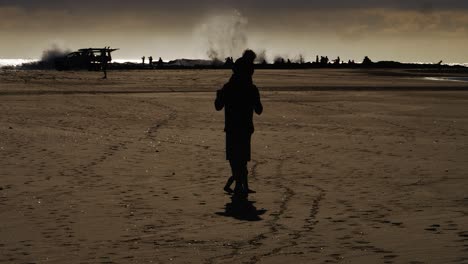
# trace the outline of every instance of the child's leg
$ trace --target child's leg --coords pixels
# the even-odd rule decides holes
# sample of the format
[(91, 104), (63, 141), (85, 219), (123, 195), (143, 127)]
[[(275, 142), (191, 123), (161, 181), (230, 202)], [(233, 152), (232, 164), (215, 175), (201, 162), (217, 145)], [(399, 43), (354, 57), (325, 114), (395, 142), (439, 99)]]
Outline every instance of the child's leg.
[(248, 192), (248, 186), (247, 173), (248, 175), (247, 166), (247, 161), (236, 161), (232, 163), (234, 169), (234, 173), (236, 182), (236, 191), (239, 192)]
[(248, 174), (247, 165), (247, 161), (245, 161), (241, 163), (240, 171), (242, 176), (242, 182), (243, 188), (245, 192), (248, 192), (249, 189), (248, 184)]
[(230, 188), (233, 183), (235, 179), (235, 169), (232, 162), (230, 160), (230, 165), (232, 174), (230, 175), (233, 175), (229, 177), (224, 188), (224, 190), (229, 191), (227, 190), (232, 191)]
[(241, 164), (240, 162), (235, 160), (231, 160), (230, 162), (233, 174), (233, 180), (236, 182), (235, 187), (235, 192), (241, 192), (243, 188), (242, 187), (242, 177)]
[(234, 181), (234, 176), (230, 176), (227, 181), (224, 187), (224, 191), (229, 192), (227, 193), (231, 193), (234, 191), (231, 188), (231, 186)]
[(254, 193), (254, 191), (250, 190), (248, 182), (248, 170), (247, 166), (249, 159), (250, 161), (251, 143), (251, 138), (252, 134), (251, 133), (244, 135), (244, 136), (242, 140), (243, 141), (242, 145), (245, 147), (244, 151), (245, 157), (244, 155), (245, 160), (242, 164), (242, 169), (243, 181), (244, 191), (247, 193)]
[(231, 169), (232, 175), (228, 180), (226, 184), (226, 187), (229, 183), (229, 188), (234, 181), (236, 182), (235, 189), (239, 188), (238, 187), (238, 185), (239, 179), (238, 181), (237, 165), (235, 161), (231, 160), (229, 160), (230, 165)]
[(225, 187), (225, 189), (230, 188), (234, 181), (234, 177), (232, 176), (230, 176), (227, 181)]
[(255, 191), (250, 189), (249, 187), (248, 180), (248, 175), (247, 162), (245, 162), (244, 164), (243, 162), (242, 173), (242, 181), (243, 187), (245, 192), (250, 193), (256, 193)]

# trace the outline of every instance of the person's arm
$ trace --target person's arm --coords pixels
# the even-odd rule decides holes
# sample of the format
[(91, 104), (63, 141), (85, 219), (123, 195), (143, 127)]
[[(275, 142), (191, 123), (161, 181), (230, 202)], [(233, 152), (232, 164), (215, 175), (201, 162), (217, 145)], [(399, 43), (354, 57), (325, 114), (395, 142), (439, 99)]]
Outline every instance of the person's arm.
[(215, 101), (215, 108), (217, 111), (221, 111), (224, 107), (225, 105), (224, 98), (224, 89), (219, 89), (221, 90), (217, 90), (217, 95)]
[(263, 106), (261, 102), (260, 95), (258, 88), (255, 85), (254, 87), (254, 111), (259, 115), (261, 115), (263, 112)]

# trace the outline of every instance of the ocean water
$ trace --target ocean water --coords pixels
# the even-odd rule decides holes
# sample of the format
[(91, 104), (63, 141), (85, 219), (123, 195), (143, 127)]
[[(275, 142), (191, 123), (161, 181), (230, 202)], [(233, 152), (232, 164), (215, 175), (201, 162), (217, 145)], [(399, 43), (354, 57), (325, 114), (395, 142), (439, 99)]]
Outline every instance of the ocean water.
[(459, 65), (463, 66), (468, 67), (468, 63), (448, 63), (445, 65), (456, 66), (454, 65)]
[(468, 82), (468, 77), (425, 77), (424, 79), (428, 80), (437, 81), (447, 81), (464, 82)]
[(29, 63), (34, 62), (39, 60), (37, 59), (1, 59), (0, 57), (0, 67), (5, 66), (18, 66), (24, 63)]
[[(23, 64), (23, 63), (27, 63), (36, 62), (40, 60), (38, 59), (1, 59), (0, 57), (0, 67), (5, 66), (19, 66)], [(130, 62), (131, 63), (141, 63), (142, 60), (140, 59), (114, 59), (113, 62), (120, 63)], [(145, 62), (148, 63), (148, 59), (147, 58)]]
[[(113, 59), (112, 62), (119, 63), (127, 63), (125, 62), (134, 63), (140, 63), (143, 61), (140, 59)], [(146, 58), (145, 63), (148, 63), (149, 62), (148, 58)]]
[[(23, 63), (27, 63), (36, 62), (40, 60), (38, 59), (0, 59), (0, 67), (5, 66), (19, 66), (23, 64)], [(135, 63), (141, 63), (141, 58), (140, 60), (132, 59), (114, 59), (113, 62), (122, 63), (128, 62)]]

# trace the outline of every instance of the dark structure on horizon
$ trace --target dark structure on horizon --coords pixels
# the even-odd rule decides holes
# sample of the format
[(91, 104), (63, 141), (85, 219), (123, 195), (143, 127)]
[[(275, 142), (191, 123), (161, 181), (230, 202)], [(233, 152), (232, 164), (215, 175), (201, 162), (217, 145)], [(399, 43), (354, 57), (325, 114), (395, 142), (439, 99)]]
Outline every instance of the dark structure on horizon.
[[(441, 62), (420, 64), (416, 63), (403, 63), (395, 61), (383, 61), (373, 62), (367, 55), (360, 63), (353, 60), (344, 61), (339, 57), (336, 59), (330, 60), (328, 56), (317, 56), (313, 62), (305, 61), (302, 57), (298, 60), (292, 60), (287, 58), (277, 57), (272, 64), (264, 60), (255, 64), (255, 69), (310, 69), (323, 68), (346, 69), (371, 69), (375, 68), (403, 69), (468, 69), (467, 67), (460, 65), (443, 65)], [(185, 59), (181, 59), (164, 62), (160, 59), (157, 63), (153, 63), (154, 67), (146, 67), (146, 65), (131, 63), (112, 63), (112, 68), (125, 70), (138, 69), (225, 69), (232, 69), (234, 62), (233, 57), (227, 57), (224, 62), (217, 60), (207, 60)]]
[[(141, 63), (134, 63), (130, 62), (120, 63), (112, 63), (111, 53), (117, 50), (109, 47), (103, 48), (92, 48), (82, 49), (57, 58), (50, 63), (49, 61), (42, 61), (24, 64), (16, 68), (22, 69), (50, 69), (54, 68), (58, 70), (82, 70), (99, 71), (105, 68), (124, 70), (140, 70), (144, 69), (148, 70), (177, 69), (231, 69), (235, 61), (233, 57), (227, 57), (224, 62), (220, 60), (186, 59), (180, 59), (164, 62), (160, 56), (156, 62), (151, 55), (149, 65), (144, 64), (143, 56)], [(345, 61), (338, 57), (332, 61), (328, 56), (319, 56), (318, 54), (313, 62), (307, 61), (301, 56), (297, 59), (293, 60), (277, 56), (272, 63), (268, 62), (264, 59), (259, 61), (254, 65), (255, 69), (306, 69), (325, 68), (348, 69), (358, 69), (362, 68), (367, 69), (380, 69), (384, 68), (391, 69), (451, 69), (468, 70), (468, 67), (461, 65), (445, 65), (440, 61), (436, 63), (403, 63), (395, 61), (382, 61), (374, 62), (366, 55), (362, 62), (356, 62), (352, 60)]]
[(92, 48), (80, 49), (77, 51), (68, 54), (63, 57), (56, 58), (54, 63), (56, 69), (60, 71), (67, 70), (82, 70), (97, 71), (104, 70), (107, 66), (112, 60), (111, 53), (119, 49), (111, 49), (109, 46), (104, 48)]

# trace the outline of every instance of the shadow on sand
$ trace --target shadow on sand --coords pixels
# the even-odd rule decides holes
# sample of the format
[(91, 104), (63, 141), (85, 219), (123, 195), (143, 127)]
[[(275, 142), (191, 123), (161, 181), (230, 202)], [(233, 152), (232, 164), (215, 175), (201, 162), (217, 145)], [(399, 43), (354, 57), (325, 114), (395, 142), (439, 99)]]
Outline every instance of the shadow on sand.
[(260, 216), (264, 214), (267, 210), (263, 209), (259, 210), (254, 206), (255, 201), (249, 201), (247, 195), (241, 194), (234, 194), (231, 198), (231, 202), (226, 204), (224, 212), (217, 212), (216, 214), (221, 216), (230, 217), (243, 221), (259, 221), (264, 220)]

